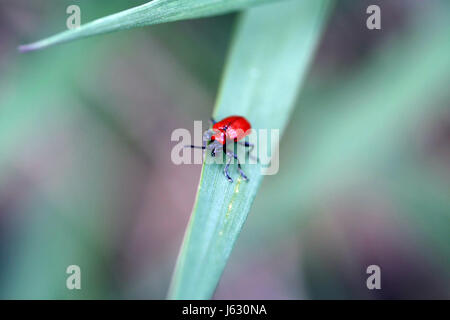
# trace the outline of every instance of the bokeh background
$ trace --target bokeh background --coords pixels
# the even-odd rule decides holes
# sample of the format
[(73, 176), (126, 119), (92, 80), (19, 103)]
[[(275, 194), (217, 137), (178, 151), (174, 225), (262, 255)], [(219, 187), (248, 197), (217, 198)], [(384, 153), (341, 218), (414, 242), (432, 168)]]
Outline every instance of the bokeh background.
[[(0, 299), (109, 299), (164, 299), (193, 203), (201, 167), (197, 165), (174, 166), (170, 160), (172, 130), (179, 128), (193, 129), (193, 120), (207, 120), (211, 114), (237, 14), (160, 25), (91, 38), (25, 55), (18, 54), (16, 46), (65, 30), (67, 5), (80, 5), (83, 23), (142, 3), (136, 0), (0, 0)], [(290, 123), (281, 143), (279, 174), (266, 177), (213, 298), (220, 299), (357, 299), (450, 298), (450, 31), (450, 2), (443, 0), (350, 1), (337, 0)], [(366, 9), (371, 3), (381, 6), (382, 29), (371, 31), (366, 28)], [(81, 266), (82, 290), (66, 290), (66, 267), (72, 264)], [(373, 264), (381, 266), (381, 290), (366, 289), (366, 267)]]

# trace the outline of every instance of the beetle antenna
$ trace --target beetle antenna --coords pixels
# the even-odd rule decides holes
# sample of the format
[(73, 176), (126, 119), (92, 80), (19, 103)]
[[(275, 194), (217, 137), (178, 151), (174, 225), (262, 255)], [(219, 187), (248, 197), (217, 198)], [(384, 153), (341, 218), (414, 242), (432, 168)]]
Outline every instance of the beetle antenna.
[(188, 145), (183, 146), (186, 148), (195, 148), (202, 149), (206, 149), (206, 146), (202, 146)]

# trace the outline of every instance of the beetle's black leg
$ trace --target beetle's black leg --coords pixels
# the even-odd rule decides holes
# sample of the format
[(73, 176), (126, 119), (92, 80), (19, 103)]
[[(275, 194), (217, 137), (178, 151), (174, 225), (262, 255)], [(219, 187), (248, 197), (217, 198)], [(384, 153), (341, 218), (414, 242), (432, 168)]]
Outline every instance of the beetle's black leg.
[(238, 170), (241, 176), (244, 180), (249, 180), (248, 178), (243, 171), (239, 160), (237, 156), (234, 152), (227, 152), (227, 154), (230, 158), (230, 160), (232, 156), (235, 160), (236, 159), (238, 167)]
[(216, 120), (215, 122), (214, 118), (211, 117), (210, 119), (210, 123), (213, 125), (216, 124)]
[(228, 157), (228, 159), (227, 163), (224, 168), (224, 174), (228, 180), (229, 182), (233, 182), (233, 179), (230, 177), (229, 172), (229, 168), (232, 158), (230, 157)]
[(249, 180), (248, 178), (243, 171), (241, 167), (241, 163), (240, 165), (239, 160), (237, 160), (238, 162), (238, 169), (240, 174), (244, 180)]
[(254, 144), (248, 143), (250, 142), (244, 141), (246, 142), (237, 142), (240, 144), (250, 149), (247, 151), (248, 153), (252, 151), (254, 148), (255, 147)]
[(257, 164), (258, 163), (260, 162), (258, 157), (253, 156), (251, 153), (253, 150), (255, 146), (255, 145), (246, 141), (244, 142), (238, 142), (238, 144), (245, 146), (243, 147), (248, 147), (247, 153), (248, 153), (250, 158), (256, 160)]

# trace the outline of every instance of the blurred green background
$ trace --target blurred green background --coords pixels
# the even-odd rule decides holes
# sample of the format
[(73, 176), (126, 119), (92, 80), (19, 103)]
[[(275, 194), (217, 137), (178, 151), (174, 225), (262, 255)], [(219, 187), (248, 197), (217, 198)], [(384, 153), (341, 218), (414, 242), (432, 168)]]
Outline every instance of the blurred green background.
[[(0, 299), (108, 299), (165, 299), (180, 243), (193, 205), (201, 166), (174, 166), (170, 160), (172, 130), (179, 128), (193, 129), (193, 120), (207, 120), (211, 113), (237, 14), (154, 26), (96, 37), (24, 55), (17, 53), (16, 46), (65, 30), (67, 5), (80, 5), (83, 23), (146, 2), (133, 0), (90, 1), (86, 0), (1, 0), (0, 5)], [(450, 298), (450, 2), (443, 0), (350, 1), (337, 1), (288, 128), (281, 142), (279, 174), (266, 177), (214, 297), (218, 299), (355, 299)], [(382, 30), (366, 29), (366, 8), (373, 3), (381, 6)], [(66, 267), (73, 264), (81, 266), (82, 290), (66, 289)], [(382, 290), (366, 289), (366, 267), (373, 264), (380, 265)]]

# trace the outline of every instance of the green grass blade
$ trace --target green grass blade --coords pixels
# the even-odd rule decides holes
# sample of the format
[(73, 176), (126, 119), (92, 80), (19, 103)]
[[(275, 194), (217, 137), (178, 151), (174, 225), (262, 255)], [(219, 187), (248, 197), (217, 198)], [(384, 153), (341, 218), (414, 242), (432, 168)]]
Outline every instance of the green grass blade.
[[(250, 120), (254, 128), (277, 129), (283, 131), (293, 107), (298, 90), (309, 65), (330, 5), (328, 0), (318, 1), (288, 1), (251, 9), (243, 14), (239, 23), (214, 114), (219, 119), (232, 114), (242, 115)], [(263, 177), (260, 173), (260, 167), (256, 165), (244, 165), (243, 167), (251, 181), (243, 181), (234, 174), (235, 182), (230, 184), (222, 173), (223, 165), (215, 164), (203, 165), (196, 201), (180, 252), (169, 292), (169, 299), (207, 299), (211, 297), (218, 283), (235, 242), (246, 218)]]
[(282, 1), (280, 0), (154, 0), (147, 3), (88, 23), (76, 29), (65, 31), (40, 41), (19, 47), (20, 52), (26, 52), (45, 48), (57, 44), (71, 41), (90, 36), (143, 26), (176, 21), (217, 15), (247, 8), (251, 6), (269, 2)]
[[(414, 204), (432, 199), (441, 211), (447, 208), (445, 201), (448, 197), (445, 187), (433, 188), (433, 182), (426, 182), (427, 165), (419, 164), (414, 176), (411, 161), (417, 161), (417, 149), (408, 155), (409, 130), (423, 122), (445, 105), (439, 100), (448, 87), (450, 71), (450, 61), (447, 57), (450, 51), (449, 30), (443, 26), (450, 20), (450, 10), (443, 10), (438, 6), (430, 10), (422, 12), (408, 28), (392, 34), (390, 41), (381, 46), (357, 70), (345, 76), (339, 76), (339, 81), (327, 80), (321, 85), (314, 84), (312, 91), (305, 88), (298, 102), (306, 107), (296, 111), (292, 120), (297, 125), (291, 127), (283, 143), (285, 147), (300, 142), (301, 149), (284, 148), (291, 154), (284, 156), (280, 173), (261, 189), (252, 210), (265, 212), (253, 220), (247, 229), (252, 238), (240, 239), (252, 242), (252, 246), (261, 246), (261, 238), (271, 244), (282, 235), (300, 231), (318, 207), (317, 199), (329, 199), (332, 193), (349, 184), (354, 185), (355, 181), (375, 179), (379, 186), (383, 183), (395, 185), (403, 195), (389, 195), (395, 199), (416, 192), (417, 196), (412, 200)], [(410, 220), (415, 210), (419, 212), (416, 217), (418, 226), (446, 252), (450, 255), (448, 236), (440, 238), (440, 226), (447, 227), (436, 216), (434, 220), (427, 219), (429, 212), (438, 212), (429, 202), (427, 209), (421, 209), (417, 204), (411, 209), (398, 211)], [(276, 192), (278, 196), (270, 201), (264, 200)], [(281, 207), (278, 215), (265, 216)], [(437, 169), (432, 166), (427, 169), (434, 174)], [(391, 167), (400, 162), (399, 169)], [(412, 64), (415, 76), (411, 76)], [(390, 84), (386, 86), (386, 79), (390, 79)], [(278, 193), (283, 187), (286, 192)]]

